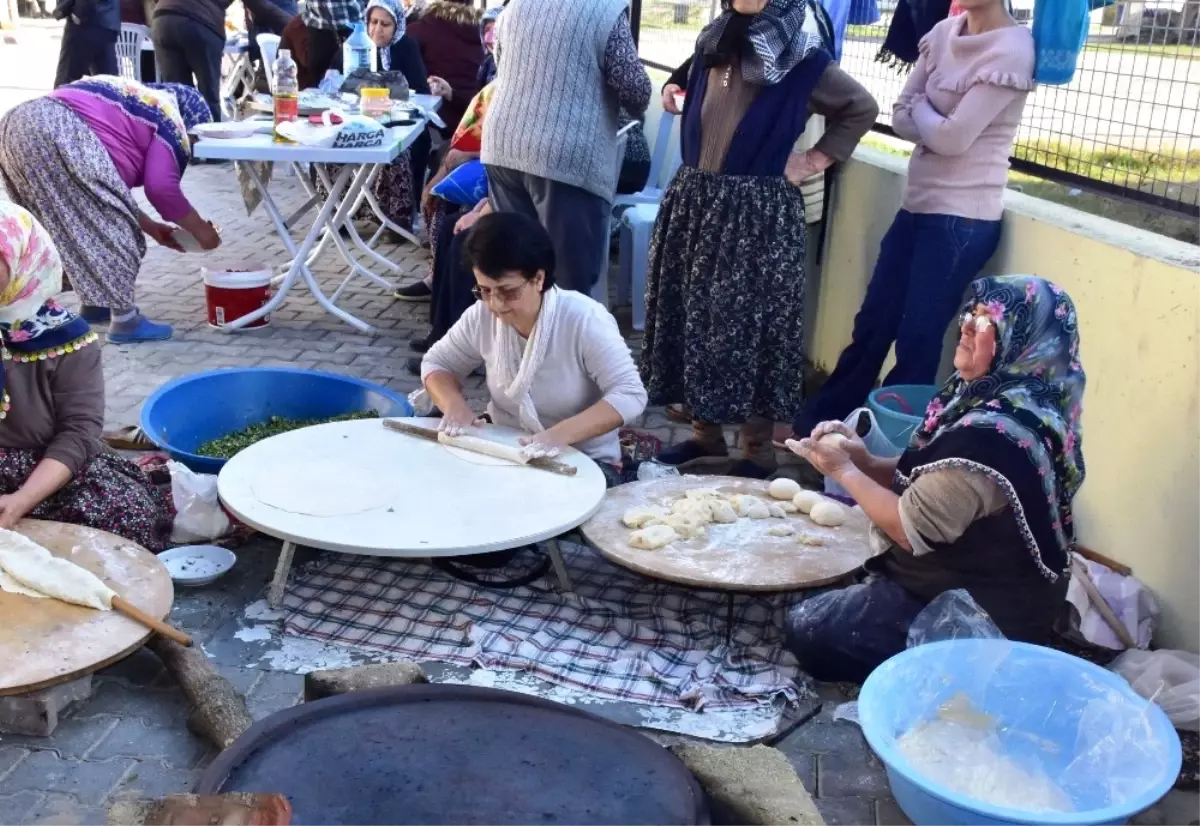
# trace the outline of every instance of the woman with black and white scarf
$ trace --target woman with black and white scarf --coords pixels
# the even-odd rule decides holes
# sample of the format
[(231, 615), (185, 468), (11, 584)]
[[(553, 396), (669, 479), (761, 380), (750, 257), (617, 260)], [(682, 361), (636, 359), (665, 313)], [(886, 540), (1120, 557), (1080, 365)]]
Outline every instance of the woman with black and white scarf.
[[(864, 88), (834, 64), (819, 35), (806, 28), (806, 0), (723, 0), (723, 13), (701, 32), (687, 82), (681, 129), (682, 166), (664, 196), (652, 240), (647, 283), (647, 320), (641, 367), (653, 405), (684, 401), (693, 415), (693, 438), (665, 451), (659, 459), (675, 466), (728, 456), (722, 425), (741, 424), (742, 460), (731, 468), (735, 475), (767, 477), (775, 464), (771, 435), (774, 421), (789, 421), (802, 404), (806, 233), (802, 182), (847, 158), (878, 115), (878, 105)], [(827, 117), (827, 131), (810, 151), (793, 152), (811, 112)]]

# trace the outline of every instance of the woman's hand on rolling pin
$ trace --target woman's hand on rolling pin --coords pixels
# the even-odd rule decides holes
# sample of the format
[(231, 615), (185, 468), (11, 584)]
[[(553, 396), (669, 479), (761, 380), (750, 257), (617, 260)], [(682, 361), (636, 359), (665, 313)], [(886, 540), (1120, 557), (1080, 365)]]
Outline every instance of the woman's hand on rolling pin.
[(0, 528), (11, 529), (35, 507), (36, 503), (29, 503), (19, 490), (16, 493), (0, 496)]
[(439, 431), (444, 433), (448, 436), (455, 437), (464, 435), (468, 430), (483, 425), (484, 421), (477, 417), (464, 400), (462, 402), (443, 412), (443, 416), (439, 424)]
[(674, 115), (681, 115), (681, 109), (676, 105), (675, 96), (685, 92), (681, 87), (675, 84), (667, 84), (662, 91), (662, 105), (665, 111)]
[(533, 435), (519, 439), (522, 454), (528, 459), (541, 458), (552, 458), (558, 456), (566, 446), (564, 441), (552, 428)]

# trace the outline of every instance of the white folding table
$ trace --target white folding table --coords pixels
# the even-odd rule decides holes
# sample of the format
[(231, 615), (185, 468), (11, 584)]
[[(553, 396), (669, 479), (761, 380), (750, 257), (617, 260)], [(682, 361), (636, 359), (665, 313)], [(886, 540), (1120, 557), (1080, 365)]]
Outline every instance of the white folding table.
[[(422, 134), (427, 122), (420, 118), (414, 124), (387, 129), (383, 146), (373, 148), (333, 149), (275, 142), (270, 134), (257, 134), (246, 138), (222, 140), (212, 139), (197, 141), (193, 151), (196, 158), (248, 162), (246, 168), (287, 251), (292, 258), (272, 297), (266, 305), (223, 326), (227, 330), (241, 329), (278, 308), (297, 281), (303, 280), (324, 310), (363, 332), (375, 332), (373, 326), (335, 305), (338, 296), (353, 277), (359, 275), (391, 291), (394, 285), (357, 261), (338, 232), (342, 226), (349, 227), (350, 243), (379, 265), (392, 269), (398, 267), (368, 246), (353, 228), (352, 217), (365, 198), (364, 187), (379, 174), (381, 167), (392, 162)], [(327, 187), (328, 194), (303, 241), (297, 246), (292, 237), (286, 220), (254, 165), (257, 161), (287, 164), (314, 164)], [(331, 297), (325, 295), (311, 270), (313, 262), (331, 241), (352, 270)], [(341, 165), (340, 173), (331, 181), (321, 165)]]

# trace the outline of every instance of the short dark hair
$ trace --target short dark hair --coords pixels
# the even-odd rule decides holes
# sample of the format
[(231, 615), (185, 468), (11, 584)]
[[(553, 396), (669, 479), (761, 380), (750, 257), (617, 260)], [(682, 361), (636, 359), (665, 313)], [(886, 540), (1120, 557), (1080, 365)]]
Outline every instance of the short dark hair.
[(466, 259), (471, 266), (489, 278), (500, 278), (509, 273), (518, 273), (528, 280), (534, 279), (541, 270), (545, 274), (543, 292), (554, 286), (555, 254), (550, 236), (538, 221), (515, 212), (496, 212), (481, 217), (471, 230), (465, 244)]

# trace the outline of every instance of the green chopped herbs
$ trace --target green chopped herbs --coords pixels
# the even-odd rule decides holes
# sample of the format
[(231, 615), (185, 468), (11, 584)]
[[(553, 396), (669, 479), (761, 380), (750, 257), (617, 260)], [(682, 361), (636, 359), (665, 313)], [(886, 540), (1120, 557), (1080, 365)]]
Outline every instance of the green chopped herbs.
[(202, 444), (196, 451), (198, 455), (210, 458), (228, 459), (253, 444), (270, 437), (294, 430), (310, 426), (334, 422), (379, 418), (380, 414), (375, 410), (348, 413), (326, 418), (312, 419), (289, 419), (277, 416)]

